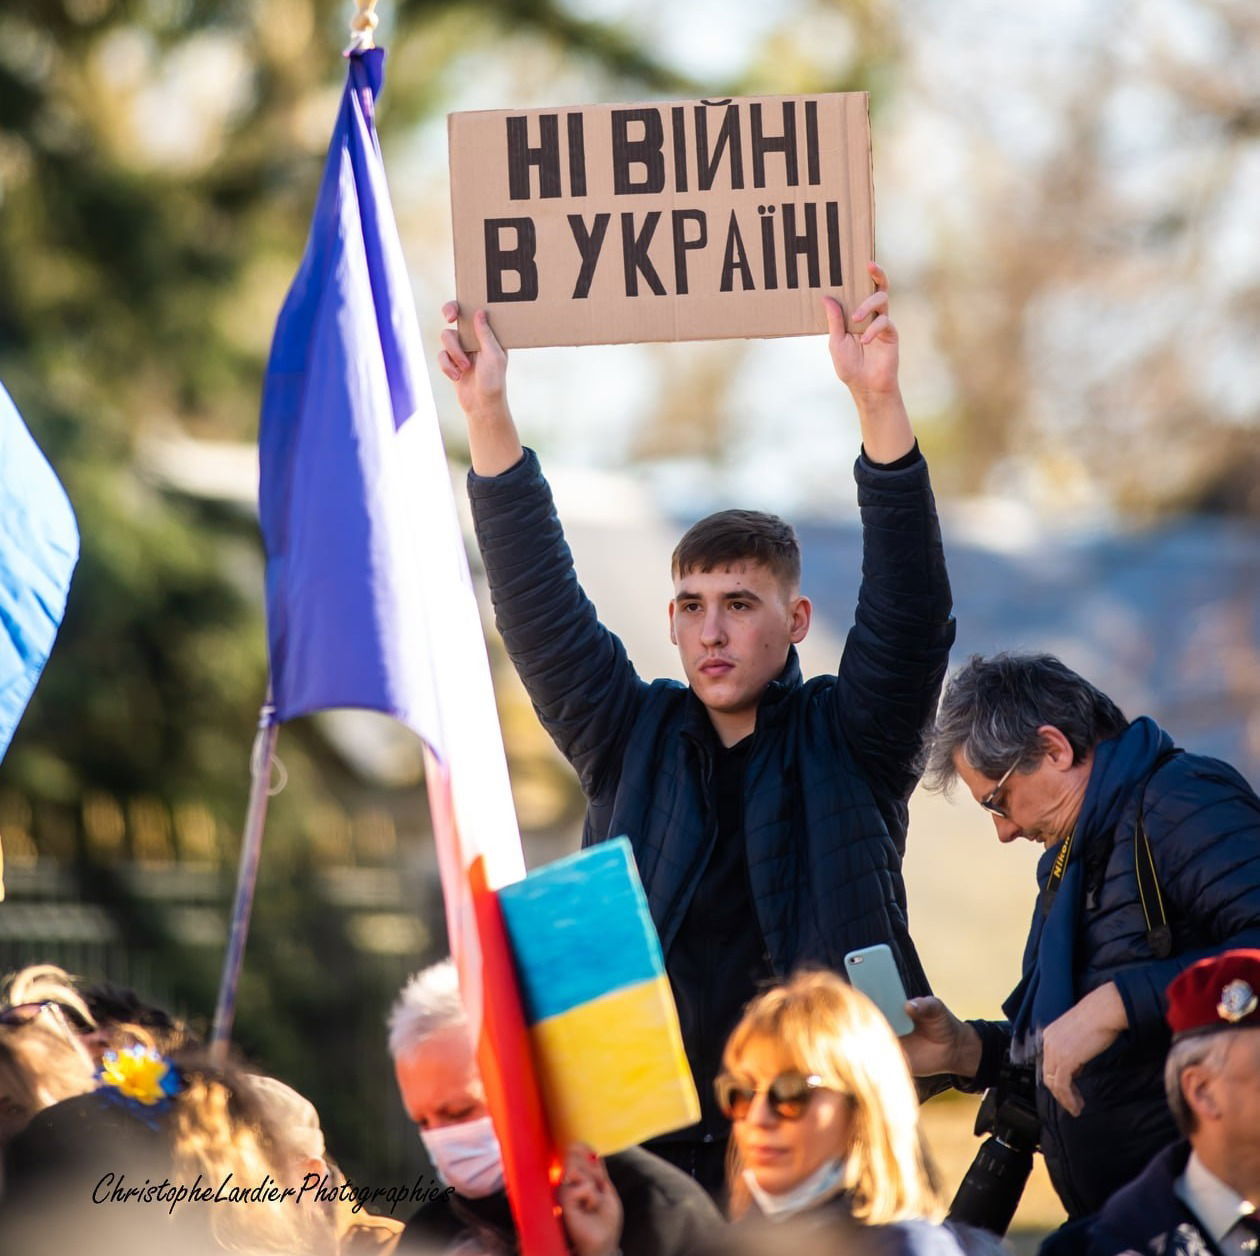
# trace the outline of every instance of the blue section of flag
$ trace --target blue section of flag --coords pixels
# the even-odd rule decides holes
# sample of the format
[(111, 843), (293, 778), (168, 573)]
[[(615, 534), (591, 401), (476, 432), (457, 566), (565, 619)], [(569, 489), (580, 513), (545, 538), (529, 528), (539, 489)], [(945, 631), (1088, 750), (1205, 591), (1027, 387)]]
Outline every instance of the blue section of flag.
[(410, 496), (418, 486), (406, 482), (400, 439), (422, 393), (430, 405), (411, 290), (397, 233), (373, 122), (374, 103), (383, 81), (383, 50), (374, 49), (349, 56), (349, 71), (303, 260), (277, 322), (263, 394), (260, 434), (260, 520), (267, 556), (267, 610), (273, 694), (278, 720), (338, 706), (383, 710), (425, 734), (429, 692), (421, 664), (426, 641), (417, 619), (419, 576)]
[(498, 895), (516, 961), (527, 1020), (531, 1025), (609, 993), (663, 976), (664, 966), (661, 949), (627, 839), (623, 837), (597, 845), (532, 872), (524, 880), (500, 888)]
[(57, 477), (29, 433), (5, 389), (0, 384), (0, 758), (6, 751), (49, 655), (64, 612), (69, 585), (79, 552), (79, 536), (73, 510)]

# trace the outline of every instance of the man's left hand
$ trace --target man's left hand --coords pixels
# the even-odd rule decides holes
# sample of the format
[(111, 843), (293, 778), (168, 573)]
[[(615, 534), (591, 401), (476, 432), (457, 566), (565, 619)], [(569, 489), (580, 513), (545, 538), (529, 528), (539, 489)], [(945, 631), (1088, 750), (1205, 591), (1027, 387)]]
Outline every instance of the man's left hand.
[(1085, 1105), (1075, 1083), (1075, 1078), (1085, 1064), (1106, 1050), (1128, 1025), (1127, 1014), (1115, 983), (1109, 982), (1087, 995), (1045, 1029), (1042, 1038), (1041, 1068), (1044, 1085), (1064, 1109), (1074, 1116), (1079, 1116)]
[[(868, 268), (876, 290), (849, 313), (832, 297), (822, 298), (829, 324), (829, 347), (837, 377), (848, 386), (858, 400), (898, 395), (899, 337), (889, 315), (888, 280), (883, 268), (872, 262)], [(859, 325), (870, 319), (869, 325), (859, 330)]]
[[(913, 449), (915, 438), (898, 384), (899, 336), (889, 317), (887, 277), (881, 267), (871, 262), (868, 268), (876, 290), (850, 313), (829, 295), (822, 298), (830, 332), (829, 347), (836, 374), (848, 387), (859, 415), (863, 444), (867, 456), (878, 465), (894, 462)], [(869, 320), (864, 330), (858, 330), (858, 325)]]

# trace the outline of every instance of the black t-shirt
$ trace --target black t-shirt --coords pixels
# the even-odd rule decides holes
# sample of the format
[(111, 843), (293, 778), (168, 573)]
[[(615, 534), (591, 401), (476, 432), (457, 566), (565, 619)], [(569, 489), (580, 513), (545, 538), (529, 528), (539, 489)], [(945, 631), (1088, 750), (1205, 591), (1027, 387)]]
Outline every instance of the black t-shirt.
[(739, 1020), (745, 1005), (773, 975), (753, 904), (746, 853), (743, 810), (744, 777), (754, 733), (727, 749), (712, 740), (712, 783), (707, 833), (711, 847), (690, 903), (666, 961), (677, 1002), (683, 1038), (700, 1099), (701, 1117), (699, 1124), (663, 1137), (661, 1141), (726, 1140), (730, 1126), (719, 1110), (712, 1089), (727, 1038)]

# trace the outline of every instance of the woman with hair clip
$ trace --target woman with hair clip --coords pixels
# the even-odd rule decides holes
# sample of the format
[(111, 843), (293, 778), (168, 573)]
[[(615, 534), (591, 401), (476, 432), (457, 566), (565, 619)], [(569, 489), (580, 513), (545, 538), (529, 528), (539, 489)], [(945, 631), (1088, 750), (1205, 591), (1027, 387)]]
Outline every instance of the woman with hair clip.
[(881, 1012), (862, 994), (828, 971), (803, 972), (752, 1000), (725, 1046), (722, 1071), (715, 1084), (719, 1104), (732, 1122), (727, 1171), (732, 1219), (739, 1223), (791, 1221), (794, 1233), (833, 1233), (846, 1241), (842, 1248), (891, 1256), (975, 1256), (1004, 1250), (991, 1235), (941, 1224), (944, 1211), (918, 1125), (919, 1101), (898, 1042)]
[(219, 1066), (197, 1051), (167, 1057), (143, 1041), (144, 1029), (129, 1027), (133, 1045), (105, 1055), (96, 1089), (42, 1110), (6, 1150), (10, 1187), (0, 1206), (0, 1252), (55, 1256), (79, 1249), (130, 1256), (205, 1256), (224, 1251), (263, 1256), (337, 1256), (344, 1250), (335, 1206), (294, 1194), (308, 1172), (323, 1173), (322, 1134), (317, 1146), (294, 1121), (292, 1091), (233, 1064)]

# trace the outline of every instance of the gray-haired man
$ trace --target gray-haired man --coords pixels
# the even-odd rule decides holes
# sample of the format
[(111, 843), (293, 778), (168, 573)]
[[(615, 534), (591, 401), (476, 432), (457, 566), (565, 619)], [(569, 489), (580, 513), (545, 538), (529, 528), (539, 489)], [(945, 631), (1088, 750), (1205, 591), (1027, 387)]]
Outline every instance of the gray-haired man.
[(902, 1041), (916, 1075), (955, 1074), (956, 1085), (975, 1090), (995, 1084), (1004, 1060), (1036, 1067), (1041, 1139), (1052, 1181), (1071, 1218), (1089, 1216), (1178, 1134), (1163, 1098), (1162, 1071), (1168, 1045), (1164, 993), (1171, 978), (1196, 960), (1230, 947), (1260, 945), (1260, 798), (1234, 769), (1222, 762), (1182, 752), (1149, 717), (1128, 722), (1112, 699), (1050, 655), (974, 657), (951, 679), (941, 704), (928, 771), (928, 781), (942, 788), (959, 776), (980, 805), (991, 814), (1001, 843), (1024, 837), (1046, 846), (1037, 870), (1041, 892), (1024, 954), (1022, 981), (1003, 1006), (1006, 1022), (960, 1021), (936, 998), (914, 999), (909, 1005), (917, 1030)]
[[(453, 964), (447, 959), (416, 974), (404, 985), (389, 1014), (389, 1047), (401, 1098), (439, 1175), (454, 1192), (422, 1207), (407, 1223), (398, 1251), (514, 1253), (516, 1236), (505, 1191), (501, 1152), (492, 1124)], [(583, 1147), (568, 1148), (558, 1198), (569, 1243), (577, 1256), (681, 1256), (722, 1220), (708, 1196), (687, 1175), (637, 1147), (600, 1160)]]
[(1169, 1023), (1174, 1035), (1164, 1074), (1169, 1104), (1185, 1140), (1161, 1152), (1139, 1178), (1117, 1194), (1089, 1229), (1089, 1256), (1114, 1256), (1121, 1251), (1164, 1256), (1195, 1252), (1240, 1256), (1255, 1252), (1260, 1242), (1260, 950), (1237, 950), (1204, 960), (1182, 973), (1168, 988)]

